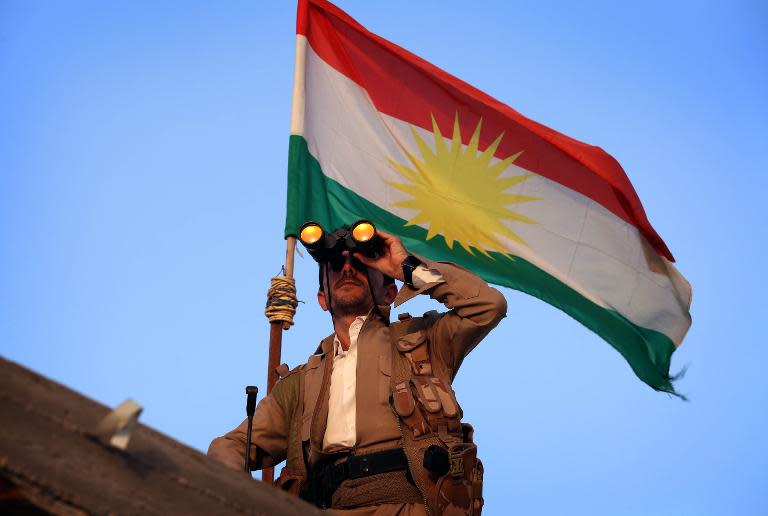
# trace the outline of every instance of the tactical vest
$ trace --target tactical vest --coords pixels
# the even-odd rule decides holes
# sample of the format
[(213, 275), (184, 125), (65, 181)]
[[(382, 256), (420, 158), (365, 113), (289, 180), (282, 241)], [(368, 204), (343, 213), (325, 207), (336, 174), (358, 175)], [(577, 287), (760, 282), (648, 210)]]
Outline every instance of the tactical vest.
[[(472, 426), (461, 422), (462, 412), (450, 384), (451, 378), (436, 377), (431, 358), (431, 344), (427, 337), (427, 329), (441, 317), (434, 310), (419, 317), (408, 318), (390, 325), (392, 367), (390, 403), (401, 430), (402, 446), (408, 460), (410, 475), (422, 495), (426, 507), (432, 516), (447, 514), (480, 515), (483, 503), (482, 494), (483, 467), (472, 439)], [(275, 485), (298, 495), (307, 479), (308, 463), (307, 443), (301, 441), (302, 413), (304, 390), (302, 369), (306, 366), (299, 366), (280, 380), (292, 383), (290, 391), (296, 394), (294, 407), (284, 407), (284, 414), (289, 415), (287, 462)]]

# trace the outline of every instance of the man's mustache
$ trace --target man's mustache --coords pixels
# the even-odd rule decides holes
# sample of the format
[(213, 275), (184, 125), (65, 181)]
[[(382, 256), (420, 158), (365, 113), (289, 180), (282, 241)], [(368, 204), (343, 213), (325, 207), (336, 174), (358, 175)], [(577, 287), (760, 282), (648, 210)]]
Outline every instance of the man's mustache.
[(363, 283), (355, 278), (351, 277), (346, 277), (342, 278), (333, 285), (337, 288), (348, 282), (354, 284), (358, 286), (363, 286)]

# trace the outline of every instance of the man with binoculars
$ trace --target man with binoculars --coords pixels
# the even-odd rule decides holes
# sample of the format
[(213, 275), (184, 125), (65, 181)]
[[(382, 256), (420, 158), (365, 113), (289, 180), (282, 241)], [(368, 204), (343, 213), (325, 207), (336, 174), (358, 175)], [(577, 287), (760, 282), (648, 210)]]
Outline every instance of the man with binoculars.
[[(276, 484), (318, 506), (356, 515), (405, 515), (480, 514), (482, 506), (482, 466), (472, 439), (472, 427), (461, 421), (462, 413), (450, 384), (464, 358), (506, 314), (505, 298), (475, 275), (455, 265), (411, 256), (398, 238), (378, 230), (367, 220), (328, 233), (315, 222), (304, 223), (298, 237), (319, 265), (318, 303), (331, 314), (335, 333), (326, 337), (306, 363), (285, 374), (257, 407), (251, 437), (250, 459), (254, 468), (264, 468), (288, 460)], [(245, 457), (246, 421), (241, 426), (212, 442), (207, 454), (235, 468), (242, 469)], [(427, 294), (450, 308), (446, 313), (429, 312), (418, 318), (401, 313), (398, 322), (389, 324), (390, 304), (398, 305), (419, 294)], [(404, 283), (398, 293), (394, 278)]]

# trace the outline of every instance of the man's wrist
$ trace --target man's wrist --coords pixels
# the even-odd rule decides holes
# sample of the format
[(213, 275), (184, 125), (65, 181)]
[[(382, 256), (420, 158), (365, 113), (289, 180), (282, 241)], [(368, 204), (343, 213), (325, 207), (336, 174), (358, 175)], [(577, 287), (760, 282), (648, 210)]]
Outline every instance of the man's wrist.
[(412, 255), (408, 255), (403, 261), (401, 265), (403, 276), (403, 280), (405, 284), (414, 289), (413, 280), (413, 272), (418, 266), (422, 264), (422, 261)]

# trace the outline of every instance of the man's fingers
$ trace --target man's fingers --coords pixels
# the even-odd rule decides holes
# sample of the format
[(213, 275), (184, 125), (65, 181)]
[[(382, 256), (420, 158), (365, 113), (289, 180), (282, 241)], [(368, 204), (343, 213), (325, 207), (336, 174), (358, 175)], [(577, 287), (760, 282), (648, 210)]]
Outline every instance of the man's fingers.
[(381, 237), (384, 242), (389, 245), (392, 241), (396, 239), (394, 236), (383, 231), (379, 230), (377, 230), (377, 234)]
[(377, 232), (387, 244), (390, 244), (394, 242), (400, 242), (400, 239), (397, 237), (380, 230), (377, 230)]
[(377, 234), (379, 234), (384, 242), (386, 247), (390, 248), (395, 247), (399, 247), (405, 250), (405, 248), (400, 238), (377, 229)]

